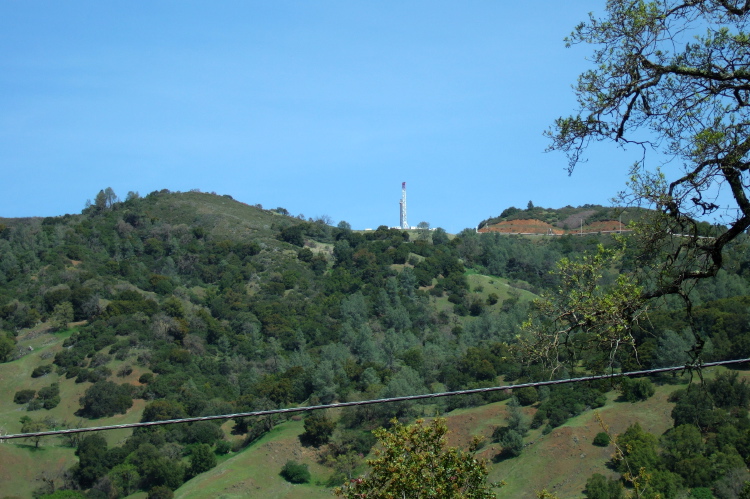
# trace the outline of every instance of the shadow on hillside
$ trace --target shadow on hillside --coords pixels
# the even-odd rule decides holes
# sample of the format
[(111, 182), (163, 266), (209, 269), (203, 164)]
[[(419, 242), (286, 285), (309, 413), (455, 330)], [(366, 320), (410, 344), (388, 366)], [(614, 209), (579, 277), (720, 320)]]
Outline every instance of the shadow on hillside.
[(515, 458), (517, 456), (509, 452), (505, 451), (501, 451), (492, 458), (492, 462), (496, 464)]
[(14, 443), (16, 444), (11, 444), (19, 448), (28, 450), (32, 452), (43, 452), (47, 450), (41, 443), (38, 447), (32, 444), (18, 443)]

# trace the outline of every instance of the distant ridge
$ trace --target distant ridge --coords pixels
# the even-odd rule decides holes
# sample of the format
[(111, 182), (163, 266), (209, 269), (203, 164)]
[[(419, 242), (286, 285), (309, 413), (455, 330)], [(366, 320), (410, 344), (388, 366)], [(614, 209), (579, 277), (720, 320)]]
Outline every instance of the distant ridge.
[(584, 233), (617, 232), (627, 230), (628, 223), (640, 213), (641, 209), (635, 208), (627, 209), (588, 204), (577, 207), (568, 206), (558, 209), (536, 207), (530, 202), (528, 207), (524, 210), (513, 207), (507, 208), (498, 216), (483, 220), (478, 227), (478, 232), (487, 233), (557, 235)]

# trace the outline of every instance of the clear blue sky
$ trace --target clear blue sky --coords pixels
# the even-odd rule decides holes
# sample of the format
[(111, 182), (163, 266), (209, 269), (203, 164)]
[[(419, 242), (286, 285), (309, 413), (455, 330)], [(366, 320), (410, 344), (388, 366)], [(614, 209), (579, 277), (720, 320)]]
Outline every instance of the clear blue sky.
[(624, 185), (632, 154), (610, 147), (596, 149), (587, 163), (568, 178), (564, 154), (543, 152), (547, 144), (541, 133), (558, 117), (576, 109), (571, 86), (586, 64), (591, 47), (564, 48), (563, 38), (590, 12), (603, 10), (604, 1), (529, 2), (483, 1), (145, 2), (3, 1), (0, 9), (0, 217), (51, 216), (77, 212), (104, 187), (111, 186), (120, 197), (137, 190), (142, 196), (159, 189), (213, 191), (268, 208), (282, 207), (307, 217), (325, 215), (359, 228), (398, 224), (401, 181), (407, 181), (410, 225), (425, 221), (454, 233), (512, 206), (525, 207), (529, 200), (546, 208), (593, 203), (606, 204)]

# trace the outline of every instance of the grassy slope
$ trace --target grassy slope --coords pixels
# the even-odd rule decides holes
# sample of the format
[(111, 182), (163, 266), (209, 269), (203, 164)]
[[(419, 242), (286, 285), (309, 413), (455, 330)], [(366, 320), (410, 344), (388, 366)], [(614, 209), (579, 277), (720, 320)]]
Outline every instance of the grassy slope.
[[(658, 388), (655, 396), (645, 402), (631, 403), (615, 402), (616, 393), (608, 394), (607, 404), (596, 412), (588, 411), (546, 435), (542, 435), (540, 430), (533, 430), (526, 439), (528, 446), (520, 457), (495, 463), (491, 461), (501, 450), (499, 444), (487, 443), (478, 454), (490, 462), (490, 481), (506, 480), (507, 486), (497, 490), (498, 498), (536, 498), (535, 491), (545, 488), (565, 498), (582, 498), (586, 480), (594, 473), (614, 475), (606, 466), (614, 449), (597, 447), (591, 443), (595, 435), (603, 430), (596, 418), (597, 412), (613, 434), (618, 434), (637, 421), (644, 429), (659, 436), (672, 425), (670, 414), (672, 405), (667, 400), (668, 394), (683, 385), (665, 385)], [(277, 475), (288, 458), (309, 464), (314, 481), (324, 481), (330, 472), (316, 463), (316, 456), (311, 450), (300, 448), (297, 437), (302, 431), (302, 422), (289, 422), (277, 428), (257, 443), (221, 464), (210, 472), (193, 479), (178, 490), (175, 496), (180, 498), (217, 497), (229, 498), (248, 497), (290, 498), (299, 497), (332, 497), (331, 489), (313, 485), (297, 486), (286, 483)], [(495, 427), (504, 425), (507, 401), (476, 408), (455, 410), (446, 415), (450, 429), (449, 444), (465, 447), (474, 435), (482, 435), (489, 439)], [(525, 409), (530, 415), (533, 409)]]
[[(332, 490), (313, 483), (326, 480), (331, 473), (329, 469), (317, 464), (315, 450), (301, 447), (297, 436), (303, 432), (303, 421), (289, 421), (278, 426), (258, 441), (210, 471), (190, 480), (176, 491), (175, 497), (185, 499), (211, 497), (229, 499), (251, 497), (261, 497), (270, 499), (317, 498), (332, 497)], [(287, 460), (294, 460), (308, 465), (313, 476), (310, 484), (295, 485), (287, 482), (278, 475)]]
[(607, 405), (595, 411), (589, 411), (577, 417), (546, 435), (542, 435), (540, 430), (533, 430), (526, 439), (528, 446), (518, 458), (503, 461), (491, 466), (490, 480), (506, 480), (507, 486), (499, 491), (498, 497), (512, 497), (522, 499), (537, 497), (534, 492), (545, 488), (563, 498), (582, 498), (586, 480), (595, 472), (611, 477), (615, 474), (605, 466), (614, 451), (613, 447), (603, 448), (592, 445), (593, 437), (603, 429), (596, 417), (598, 413), (612, 435), (620, 433), (637, 421), (646, 430), (658, 436), (673, 425), (670, 415), (672, 404), (667, 403), (668, 394), (679, 387), (668, 385), (658, 388), (655, 396), (645, 402), (631, 403), (614, 402), (616, 393), (609, 393)]
[[(50, 334), (41, 330), (30, 330), (20, 336), (18, 344), (24, 348), (31, 346), (34, 350), (27, 355), (12, 362), (0, 364), (0, 416), (0, 429), (5, 433), (20, 433), (21, 427), (20, 418), (26, 415), (34, 419), (53, 417), (56, 421), (85, 426), (120, 424), (139, 421), (145, 404), (144, 400), (135, 400), (133, 406), (126, 414), (95, 420), (80, 419), (74, 414), (79, 408), (79, 399), (91, 383), (76, 384), (74, 379), (66, 379), (53, 373), (40, 378), (31, 378), (31, 373), (36, 366), (51, 363), (54, 353), (62, 349), (62, 343), (71, 332)], [(22, 497), (30, 497), (33, 490), (41, 485), (34, 480), (42, 470), (62, 471), (77, 462), (73, 448), (65, 446), (62, 438), (45, 437), (39, 444), (39, 448), (35, 449), (32, 442), (21, 440), (11, 440), (0, 445), (0, 497), (13, 494)], [(13, 403), (13, 394), (20, 389), (40, 389), (53, 383), (59, 381), (61, 402), (52, 410), (25, 411), (23, 406)], [(118, 444), (130, 434), (130, 430), (116, 430), (102, 433), (110, 445)], [(135, 373), (124, 380), (133, 383)]]
[(296, 219), (261, 209), (224, 197), (203, 193), (187, 192), (158, 199), (154, 206), (147, 208), (147, 214), (168, 221), (171, 225), (186, 224), (190, 226), (200, 225), (206, 227), (216, 236), (243, 239), (263, 237), (271, 238), (274, 233), (271, 229), (271, 225), (275, 222), (289, 222), (294, 223)]
[[(509, 280), (504, 278), (484, 275), (480, 274), (469, 274), (466, 276), (471, 291), (481, 296), (485, 301), (490, 293), (495, 293), (499, 296), (500, 303), (505, 300), (511, 297), (511, 293), (518, 293), (520, 301), (524, 302), (531, 301), (539, 297), (533, 293), (523, 289), (517, 288), (511, 285)], [(481, 289), (481, 291), (476, 290)]]
[[(489, 293), (496, 293), (500, 299), (495, 306), (488, 306), (488, 310), (500, 310), (503, 301), (511, 297), (512, 293), (518, 294), (520, 302), (528, 302), (538, 298), (538, 296), (526, 290), (514, 287), (507, 278), (468, 273), (466, 276), (472, 294), (480, 297), (485, 304)], [(430, 296), (430, 300), (437, 310), (452, 313), (454, 309), (454, 305), (448, 301), (447, 295), (438, 298)]]
[[(612, 448), (601, 449), (590, 444), (601, 428), (592, 410), (543, 436), (540, 430), (533, 430), (526, 440), (528, 446), (520, 457), (491, 464), (490, 480), (506, 480), (508, 485), (498, 491), (498, 497), (534, 498), (536, 489), (547, 488), (566, 498), (581, 497), (586, 479), (594, 473), (611, 474), (605, 465), (612, 453)], [(331, 471), (318, 464), (315, 450), (301, 447), (297, 437), (304, 430), (300, 420), (285, 423), (245, 450), (226, 459), (213, 470), (191, 480), (177, 491), (176, 497), (267, 497), (271, 498), (318, 497), (331, 497), (331, 490), (319, 485), (293, 485), (284, 481), (277, 473), (289, 458), (308, 464), (313, 475), (313, 483), (326, 481)], [(60, 420), (76, 421), (73, 413), (78, 407), (77, 400), (89, 384), (77, 384), (53, 374), (36, 380), (29, 377), (35, 365), (50, 362), (40, 358), (47, 351), (58, 351), (68, 333), (52, 334), (40, 332), (23, 336), (19, 344), (24, 346), (33, 345), (34, 351), (21, 359), (0, 365), (0, 393), (10, 394), (0, 399), (0, 426), (6, 432), (20, 431), (19, 417), (27, 414), (35, 418), (50, 415)], [(72, 448), (62, 446), (62, 440), (48, 438), (37, 451), (30, 442), (14, 441), (0, 445), (0, 497), (11, 494), (26, 497), (39, 485), (35, 479), (41, 469), (56, 470), (66, 469), (76, 461)], [(671, 426), (671, 404), (665, 399), (680, 385), (666, 385), (658, 388), (655, 396), (648, 401), (634, 404), (615, 402), (615, 393), (608, 394), (608, 403), (597, 411), (614, 434), (621, 432), (636, 420), (649, 432), (659, 435)], [(447, 414), (451, 444), (465, 446), (474, 434), (490, 437), (494, 427), (504, 424), (506, 402), (475, 408), (458, 410)], [(60, 380), (63, 403), (51, 411), (26, 412), (12, 402), (12, 394), (20, 387), (42, 388), (56, 380)], [(144, 402), (138, 399), (128, 414), (94, 421), (85, 420), (83, 425), (114, 424), (139, 420)], [(481, 456), (491, 460), (501, 450), (497, 444), (488, 443), (480, 452)], [(128, 431), (105, 432), (110, 445), (127, 438)]]

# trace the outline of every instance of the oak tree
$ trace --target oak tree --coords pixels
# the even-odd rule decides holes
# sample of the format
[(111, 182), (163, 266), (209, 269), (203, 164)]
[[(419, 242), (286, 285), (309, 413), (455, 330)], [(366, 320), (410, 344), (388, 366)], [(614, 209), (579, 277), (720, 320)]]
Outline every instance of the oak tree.
[[(750, 226), (750, 201), (747, 196), (750, 164), (750, 63), (750, 34), (747, 29), (750, 4), (744, 0), (610, 0), (601, 19), (591, 14), (589, 20), (578, 25), (567, 40), (569, 44), (588, 43), (596, 46), (591, 58), (594, 68), (582, 74), (575, 89), (579, 107), (578, 114), (558, 119), (548, 134), (552, 141), (550, 148), (567, 152), (571, 172), (582, 159), (587, 145), (597, 141), (607, 141), (622, 145), (636, 145), (643, 148), (643, 157), (632, 167), (629, 199), (657, 208), (654, 218), (639, 230), (642, 240), (656, 250), (663, 250), (672, 257), (663, 264), (655, 286), (645, 293), (649, 297), (678, 292), (686, 281), (716, 275), (722, 264), (722, 249)], [(701, 238), (701, 225), (697, 220), (710, 215), (722, 216), (724, 225), (709, 237)], [(652, 168), (649, 154), (655, 153), (681, 167)], [(675, 238), (676, 233), (691, 236)]]
[[(748, 29), (750, 3), (745, 0), (608, 0), (603, 16), (590, 14), (588, 20), (579, 24), (566, 40), (568, 44), (593, 44), (592, 67), (580, 75), (575, 90), (579, 108), (573, 115), (559, 118), (546, 134), (552, 140), (549, 149), (567, 153), (569, 173), (584, 159), (587, 148), (594, 142), (606, 142), (643, 151), (631, 170), (631, 180), (621, 200), (630, 204), (651, 208), (633, 227), (641, 257), (623, 290), (632, 292), (624, 305), (630, 308), (617, 315), (619, 325), (627, 329), (649, 299), (670, 294), (682, 296), (689, 310), (689, 286), (697, 280), (716, 276), (724, 262), (724, 253), (728, 246), (750, 228), (750, 70), (750, 33)], [(626, 334), (604, 337), (598, 338), (615, 340), (609, 351), (631, 340)], [(709, 218), (721, 223), (712, 227), (700, 220)], [(597, 334), (603, 329), (592, 327)]]
[(353, 479), (335, 490), (336, 495), (351, 498), (367, 497), (373, 499), (418, 498), (439, 498), (444, 499), (457, 498), (486, 499), (495, 498), (492, 488), (502, 484), (487, 484), (487, 463), (473, 456), (479, 442), (476, 438), (467, 452), (454, 447), (448, 447), (446, 441), (447, 428), (444, 419), (438, 418), (427, 424), (418, 419), (413, 425), (404, 426), (396, 420), (392, 420), (393, 426), (388, 430), (382, 428), (374, 431), (382, 448), (375, 451), (375, 459), (367, 460), (371, 470), (368, 475)]

